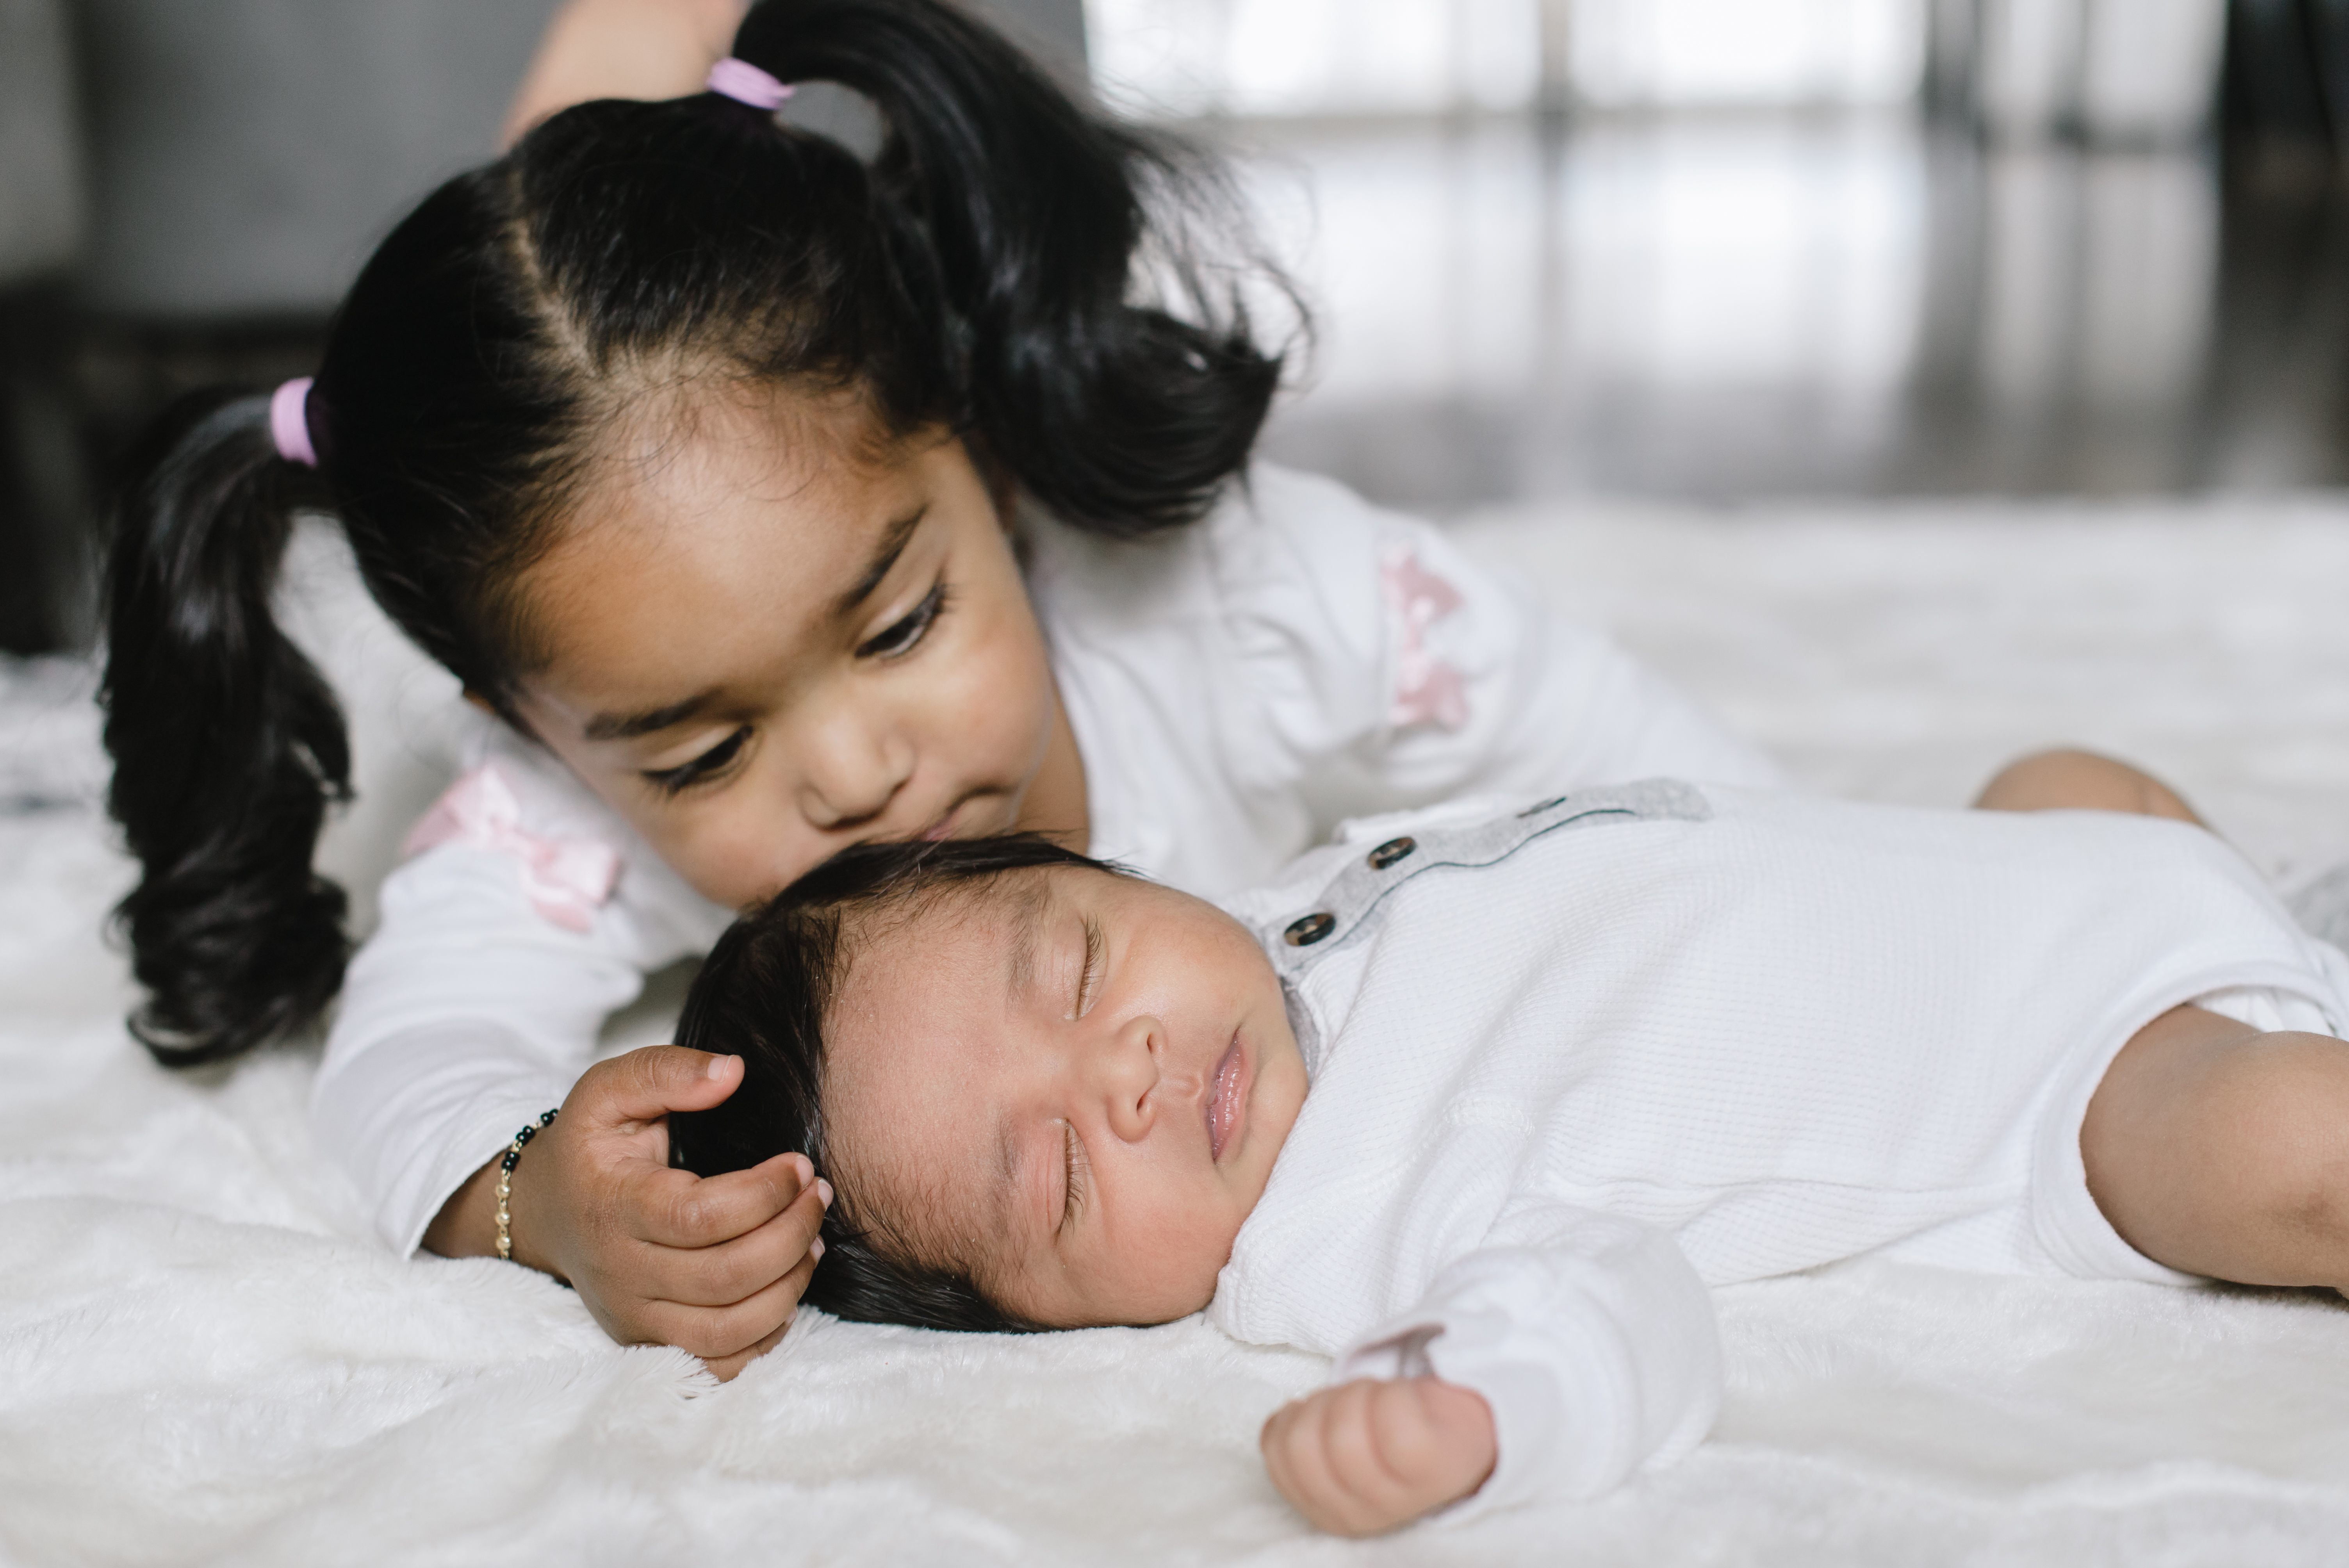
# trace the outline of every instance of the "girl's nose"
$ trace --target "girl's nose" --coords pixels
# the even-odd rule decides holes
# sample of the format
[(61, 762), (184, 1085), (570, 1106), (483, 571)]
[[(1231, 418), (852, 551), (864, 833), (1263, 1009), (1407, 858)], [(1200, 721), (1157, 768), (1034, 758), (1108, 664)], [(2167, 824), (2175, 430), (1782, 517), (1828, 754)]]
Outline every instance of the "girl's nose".
[(800, 809), (808, 822), (823, 831), (854, 828), (881, 816), (914, 771), (914, 750), (882, 713), (849, 708), (835, 712), (827, 721), (788, 740), (798, 748)]
[(1153, 1093), (1161, 1081), (1158, 1049), (1164, 1027), (1154, 1016), (1138, 1016), (1123, 1021), (1107, 1040), (1097, 1044), (1092, 1059), (1092, 1087), (1101, 1098), (1107, 1124), (1113, 1135), (1127, 1142), (1138, 1141), (1149, 1134), (1156, 1115)]

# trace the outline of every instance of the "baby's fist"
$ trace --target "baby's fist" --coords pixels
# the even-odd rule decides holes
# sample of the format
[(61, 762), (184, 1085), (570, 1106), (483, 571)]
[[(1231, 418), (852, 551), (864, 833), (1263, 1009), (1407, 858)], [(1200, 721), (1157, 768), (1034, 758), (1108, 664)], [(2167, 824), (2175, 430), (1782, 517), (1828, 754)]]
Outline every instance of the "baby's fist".
[(1496, 1442), (1489, 1408), (1480, 1395), (1432, 1376), (1392, 1380), (1358, 1380), (1323, 1390), (1276, 1411), (1264, 1427), (1260, 1444), (1273, 1483), (1301, 1514), (1322, 1530), (1350, 1536), (1367, 1536), (1387, 1531), (1474, 1492), (1491, 1473), (1496, 1459)]

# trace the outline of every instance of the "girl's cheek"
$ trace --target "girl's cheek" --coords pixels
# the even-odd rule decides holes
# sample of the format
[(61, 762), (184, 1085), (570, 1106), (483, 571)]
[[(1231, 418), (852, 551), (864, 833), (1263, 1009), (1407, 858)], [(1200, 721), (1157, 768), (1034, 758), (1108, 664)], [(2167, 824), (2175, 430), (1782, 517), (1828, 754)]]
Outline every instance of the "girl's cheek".
[[(666, 833), (646, 835), (658, 854), (702, 896), (729, 908), (739, 909), (771, 896), (814, 863), (791, 822), (779, 820), (773, 811), (759, 810), (756, 800), (745, 799), (703, 814), (688, 828), (670, 827)], [(746, 780), (746, 796), (757, 787)]]

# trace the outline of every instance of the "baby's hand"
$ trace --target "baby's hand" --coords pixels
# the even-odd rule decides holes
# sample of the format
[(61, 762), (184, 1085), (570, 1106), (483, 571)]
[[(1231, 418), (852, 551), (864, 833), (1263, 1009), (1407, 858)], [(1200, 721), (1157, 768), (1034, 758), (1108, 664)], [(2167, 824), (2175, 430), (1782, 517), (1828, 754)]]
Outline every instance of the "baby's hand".
[(698, 1356), (723, 1379), (777, 1343), (792, 1318), (822, 1249), (814, 1244), (830, 1192), (802, 1154), (782, 1154), (750, 1170), (703, 1179), (668, 1165), (666, 1114), (717, 1105), (741, 1081), (741, 1060), (670, 1047), (643, 1048), (594, 1066), (576, 1082), (557, 1119), (529, 1144), (515, 1171), (509, 1205), (516, 1259), (568, 1280), (598, 1322), (620, 1343), (667, 1343)]
[(1323, 1390), (1276, 1411), (1264, 1427), (1259, 1441), (1272, 1480), (1297, 1510), (1319, 1529), (1353, 1537), (1381, 1533), (1475, 1491), (1491, 1473), (1497, 1455), (1491, 1411), (1483, 1398), (1468, 1389), (1424, 1376), (1390, 1381), (1358, 1380)]

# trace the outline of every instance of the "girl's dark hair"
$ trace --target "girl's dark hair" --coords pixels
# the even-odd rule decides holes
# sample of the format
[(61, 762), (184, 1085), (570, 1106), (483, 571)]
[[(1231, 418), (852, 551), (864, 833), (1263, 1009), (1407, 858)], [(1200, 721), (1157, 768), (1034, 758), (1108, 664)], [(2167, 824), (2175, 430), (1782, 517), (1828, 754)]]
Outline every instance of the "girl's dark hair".
[(221, 1058), (311, 1024), (340, 986), (342, 894), (310, 871), (324, 805), (348, 790), (345, 727), (326, 686), (274, 624), (269, 597), (295, 507), (309, 502), (339, 517), (370, 593), (410, 638), (511, 719), (517, 678), (541, 655), (517, 588), (621, 429), (657, 428), (684, 385), (715, 377), (848, 397), (882, 440), (942, 425), (1069, 524), (1125, 537), (1195, 521), (1245, 461), (1279, 377), (1280, 360), (1253, 342), (1237, 272), (1216, 261), (1201, 222), (1234, 211), (1211, 165), (1076, 104), (1016, 48), (943, 0), (765, 0), (742, 23), (734, 52), (786, 81), (831, 79), (872, 100), (885, 129), (874, 162), (725, 97), (587, 103), (554, 117), (499, 161), (449, 181), (399, 224), (369, 261), (337, 315), (305, 415), (320, 466), (314, 476), (274, 457), (264, 397), (202, 394), (170, 411), (135, 460), (119, 505), (110, 574), (107, 741), (117, 765), (110, 803), (145, 873), (119, 911), (148, 997), (131, 1027), (160, 1058), (176, 1065)]
[(1074, 866), (1117, 873), (1119, 868), (1074, 853), (1036, 834), (974, 840), (864, 845), (845, 850), (730, 929), (710, 954), (688, 995), (677, 1034), (679, 1046), (743, 1057), (743, 1082), (715, 1108), (669, 1117), (670, 1162), (705, 1177), (749, 1168), (786, 1150), (800, 1150), (834, 1183), (834, 1195), (821, 1229), (826, 1249), (802, 1299), (843, 1318), (971, 1332), (1032, 1332), (1040, 1327), (990, 1301), (964, 1265), (922, 1258), (879, 1209), (841, 1179), (833, 1161), (823, 1102), (826, 1017), (854, 956), (843, 944), (847, 926), (921, 904), (930, 897), (1020, 871)]

